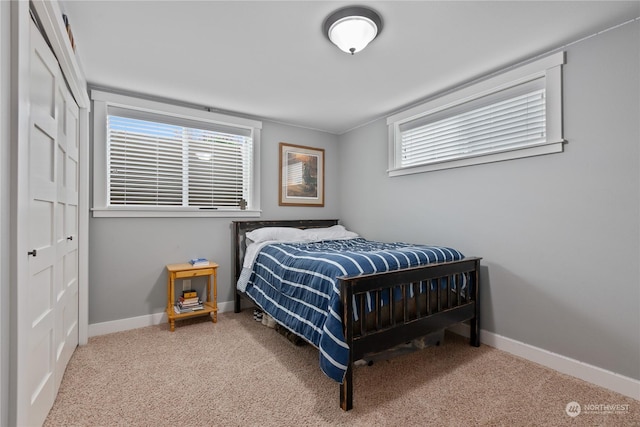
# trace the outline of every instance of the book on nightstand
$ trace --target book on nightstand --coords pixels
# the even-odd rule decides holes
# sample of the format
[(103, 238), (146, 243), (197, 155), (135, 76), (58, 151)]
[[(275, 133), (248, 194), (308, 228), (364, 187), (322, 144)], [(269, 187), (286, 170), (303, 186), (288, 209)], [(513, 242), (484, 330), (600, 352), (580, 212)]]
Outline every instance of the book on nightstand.
[(182, 291), (182, 298), (197, 298), (197, 291), (193, 290), (186, 290)]
[(209, 265), (209, 261), (207, 259), (203, 258), (194, 258), (189, 261), (189, 265), (190, 264), (193, 266), (207, 266)]
[(182, 291), (182, 296), (179, 297), (174, 305), (174, 310), (176, 314), (185, 313), (202, 310), (204, 309), (203, 303), (198, 296), (197, 291), (191, 289)]
[(204, 310), (204, 306), (200, 305), (201, 306), (190, 308), (181, 308), (177, 305), (175, 305), (174, 308), (174, 312), (177, 314), (187, 313), (197, 311)]
[(204, 309), (204, 306), (201, 301), (197, 301), (196, 303), (192, 304), (184, 304), (180, 302), (176, 303), (174, 306), (174, 310), (176, 314), (186, 313), (195, 311), (199, 311)]
[(197, 305), (201, 303), (201, 302), (197, 296), (196, 297), (190, 298), (186, 298), (180, 297), (178, 301), (179, 304), (183, 307), (185, 307)]

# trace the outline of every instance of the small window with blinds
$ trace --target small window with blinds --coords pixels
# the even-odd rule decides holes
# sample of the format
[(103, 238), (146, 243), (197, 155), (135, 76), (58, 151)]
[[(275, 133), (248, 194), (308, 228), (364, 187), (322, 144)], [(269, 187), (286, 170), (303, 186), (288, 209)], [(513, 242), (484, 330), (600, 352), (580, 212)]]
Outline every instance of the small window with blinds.
[(101, 139), (100, 131), (104, 130), (104, 150), (96, 149), (97, 157), (104, 152), (104, 177), (94, 174), (94, 216), (227, 216), (256, 211), (260, 208), (256, 190), (256, 168), (255, 153), (261, 125), (257, 122), (143, 100), (125, 99), (132, 105), (122, 105), (122, 96), (98, 92), (93, 94), (95, 122), (97, 149)]
[(561, 117), (561, 85), (560, 67), (564, 62), (564, 55), (554, 55), (550, 61), (547, 57), (542, 63), (537, 62), (457, 91), (389, 118), (390, 136), (390, 176), (409, 174), (504, 160), (562, 151)]

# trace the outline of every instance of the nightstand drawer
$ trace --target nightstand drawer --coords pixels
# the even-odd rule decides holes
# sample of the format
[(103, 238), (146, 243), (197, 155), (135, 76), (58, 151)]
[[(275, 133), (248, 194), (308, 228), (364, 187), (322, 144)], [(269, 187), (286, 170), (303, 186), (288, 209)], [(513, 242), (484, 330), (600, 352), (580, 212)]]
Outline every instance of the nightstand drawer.
[(176, 279), (193, 277), (200, 276), (212, 275), (214, 271), (214, 268), (203, 268), (203, 269), (180, 271), (174, 273)]

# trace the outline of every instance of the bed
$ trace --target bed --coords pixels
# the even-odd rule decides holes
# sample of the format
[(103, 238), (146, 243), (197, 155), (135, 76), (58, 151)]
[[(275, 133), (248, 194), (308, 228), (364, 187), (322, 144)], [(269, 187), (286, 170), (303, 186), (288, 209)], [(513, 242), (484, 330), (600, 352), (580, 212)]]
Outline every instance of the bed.
[(353, 408), (353, 374), (354, 364), (370, 355), (380, 354), (412, 341), (426, 337), (458, 323), (468, 321), (470, 329), (470, 345), (479, 347), (479, 319), (480, 257), (467, 257), (449, 247), (374, 242), (361, 238), (338, 224), (338, 220), (233, 221), (236, 290), (234, 294), (234, 312), (240, 312), (242, 300), (246, 298), (276, 320), (279, 324), (305, 339), (319, 350), (320, 367), (325, 374), (340, 384), (340, 406), (345, 411)]

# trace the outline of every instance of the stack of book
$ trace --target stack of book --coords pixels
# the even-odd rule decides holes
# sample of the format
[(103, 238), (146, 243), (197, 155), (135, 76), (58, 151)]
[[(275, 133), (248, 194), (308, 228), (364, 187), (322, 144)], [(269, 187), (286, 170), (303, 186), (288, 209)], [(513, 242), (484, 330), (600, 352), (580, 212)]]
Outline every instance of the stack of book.
[(196, 266), (207, 266), (209, 265), (209, 261), (207, 259), (203, 258), (194, 258), (189, 261), (190, 264), (195, 267)]
[(182, 291), (182, 296), (178, 300), (174, 307), (176, 314), (191, 312), (205, 309), (202, 302), (198, 297), (197, 292), (192, 290)]

